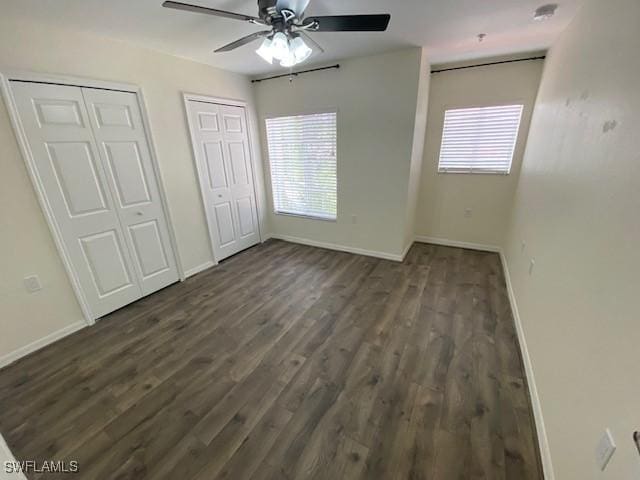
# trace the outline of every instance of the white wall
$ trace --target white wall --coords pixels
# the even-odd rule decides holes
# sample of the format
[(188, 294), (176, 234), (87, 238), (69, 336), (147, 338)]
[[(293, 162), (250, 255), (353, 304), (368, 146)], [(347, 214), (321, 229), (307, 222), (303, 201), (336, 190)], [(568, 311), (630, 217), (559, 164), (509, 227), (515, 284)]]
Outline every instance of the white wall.
[(426, 50), (423, 48), (419, 70), (420, 74), (416, 102), (416, 114), (415, 118), (410, 170), (409, 175), (408, 198), (406, 211), (405, 232), (404, 242), (405, 248), (405, 252), (413, 243), (415, 238), (416, 222), (416, 214), (419, 197), (422, 173), (424, 149), (425, 142), (429, 101), (430, 81), (431, 77), (430, 73), (431, 67), (429, 63)]
[[(212, 260), (212, 255), (189, 140), (181, 94), (182, 91), (250, 101), (250, 120), (256, 133), (257, 129), (251, 86), (247, 77), (103, 38), (71, 31), (64, 31), (6, 16), (0, 16), (0, 70), (17, 69), (133, 83), (142, 87), (145, 98), (176, 234), (180, 258), (186, 271)], [(41, 338), (82, 321), (82, 316), (37, 201), (4, 106), (0, 103), (0, 264), (0, 358)], [(36, 294), (28, 295), (22, 286), (22, 278), (30, 274), (39, 274), (45, 289)], [(258, 176), (261, 177), (261, 161), (257, 157)], [(259, 147), (254, 149), (258, 156), (260, 151)]]
[[(432, 74), (429, 98), (429, 109), (422, 175), (416, 220), (416, 235), (491, 246), (502, 246), (509, 219), (509, 215), (518, 179), (530, 121), (542, 71), (543, 61), (539, 60), (480, 67)], [(445, 109), (497, 105), (508, 103), (523, 103), (525, 107), (510, 175), (458, 174), (438, 174), (439, 156)], [(470, 218), (465, 217), (466, 208), (472, 209)]]
[[(268, 115), (287, 115), (312, 112), (319, 109), (338, 108), (337, 144), (338, 152), (338, 222), (319, 221), (274, 214), (269, 192), (268, 224), (272, 234), (296, 237), (391, 255), (399, 255), (403, 252), (408, 190), (422, 53), (418, 47), (395, 52), (343, 61), (339, 70), (331, 70), (300, 76), (290, 83), (287, 78), (258, 83), (256, 87), (256, 102), (261, 121)], [(263, 157), (265, 161), (265, 172), (269, 172), (266, 142), (263, 137)], [(357, 216), (357, 223), (353, 224), (352, 215)]]
[[(636, 0), (589, 1), (551, 50), (542, 79), (506, 245), (506, 255), (542, 407), (556, 479), (640, 479), (640, 456), (632, 441), (632, 431), (640, 429), (640, 388), (639, 375), (640, 321), (638, 302), (640, 290), (640, 51), (640, 3)], [(618, 449), (605, 473), (601, 473), (595, 463), (594, 449), (606, 426), (612, 430)], [(536, 259), (532, 276), (528, 272), (530, 258)]]

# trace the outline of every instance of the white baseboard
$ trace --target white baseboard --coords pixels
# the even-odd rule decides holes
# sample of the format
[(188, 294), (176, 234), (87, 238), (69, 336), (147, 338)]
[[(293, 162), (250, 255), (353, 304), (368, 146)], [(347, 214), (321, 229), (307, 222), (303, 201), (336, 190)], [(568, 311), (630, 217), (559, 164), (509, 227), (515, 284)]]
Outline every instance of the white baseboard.
[(416, 242), (412, 241), (405, 247), (401, 255), (401, 260), (399, 261), (403, 262), (407, 255), (410, 249), (413, 245)]
[[(403, 261), (414, 242), (408, 244), (400, 255), (385, 252), (375, 251), (326, 242), (322, 242), (305, 238), (271, 233), (273, 234), (267, 234), (262, 238), (264, 242), (272, 238), (306, 245), (368, 256), (400, 262)], [(492, 252), (499, 253), (501, 249), (496, 246), (478, 244), (424, 236), (415, 236), (414, 241), (421, 243), (425, 243)]]
[(202, 272), (203, 271), (216, 265), (214, 261), (209, 261), (200, 265), (185, 271), (184, 274), (185, 274), (185, 278), (188, 278)]
[(499, 253), (504, 273), (507, 290), (519, 343), (524, 366), (537, 433), (538, 445), (541, 457), (544, 479), (549, 480), (555, 480), (548, 440), (531, 360), (528, 349), (523, 327), (519, 313), (506, 258), (503, 249), (497, 246), (478, 244), (425, 236), (416, 236), (414, 241), (425, 243)]
[(278, 239), (284, 241), (333, 250), (341, 251), (356, 254), (373, 257), (400, 262), (404, 259), (404, 255), (393, 254), (385, 252), (375, 251), (363, 249), (337, 244), (322, 242), (304, 238), (277, 234), (270, 234), (268, 238)]
[(0, 368), (8, 365), (27, 355), (77, 331), (87, 326), (86, 321), (79, 321), (33, 342), (5, 355), (0, 358)]
[(528, 349), (523, 327), (519, 313), (515, 296), (505, 255), (503, 250), (499, 249), (500, 256), (505, 278), (506, 285), (522, 356), (533, 412), (542, 464), (543, 470), (543, 475), (546, 480), (554, 480), (554, 474), (549, 446), (541, 406), (534, 375), (531, 359), (529, 355)]
[(480, 244), (459, 241), (439, 238), (426, 236), (416, 235), (415, 240), (416, 242), (447, 246), (468, 249), (500, 253), (501, 248), (497, 246)]

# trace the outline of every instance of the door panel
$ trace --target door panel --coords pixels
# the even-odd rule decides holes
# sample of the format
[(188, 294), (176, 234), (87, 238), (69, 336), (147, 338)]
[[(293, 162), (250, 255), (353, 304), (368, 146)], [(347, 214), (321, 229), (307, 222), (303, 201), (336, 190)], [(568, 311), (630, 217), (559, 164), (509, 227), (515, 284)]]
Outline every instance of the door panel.
[(243, 108), (196, 101), (188, 101), (188, 108), (194, 148), (213, 249), (218, 261), (260, 242), (253, 177), (245, 112)]
[(223, 148), (222, 140), (217, 142), (209, 142), (204, 144), (204, 153), (206, 162), (209, 185), (212, 190), (228, 187), (227, 173), (224, 161)]
[(88, 108), (90, 121), (102, 159), (107, 166), (107, 180), (118, 199), (116, 205), (128, 247), (134, 259), (135, 270), (144, 296), (179, 280), (178, 274), (172, 249), (166, 220), (153, 167), (136, 95), (132, 93), (83, 88), (82, 93)]
[(233, 243), (236, 237), (234, 228), (234, 224), (231, 205), (229, 201), (224, 203), (220, 203), (214, 206), (216, 222), (219, 238), (219, 243), (221, 247), (225, 247)]
[(166, 253), (163, 244), (157, 221), (154, 220), (130, 226), (129, 230), (134, 246), (137, 258), (139, 259), (143, 277), (146, 279), (152, 276), (163, 272), (170, 268)]
[(134, 280), (130, 277), (122, 246), (115, 229), (97, 234), (79, 238), (86, 260), (89, 265), (93, 280), (100, 297), (105, 297), (117, 291), (128, 288), (134, 284)]
[(83, 127), (85, 126), (82, 120), (82, 116), (80, 112), (80, 104), (75, 100), (69, 100), (34, 98), (33, 102), (37, 116), (40, 128), (45, 125), (52, 126), (56, 126), (67, 125)]
[(253, 219), (256, 213), (252, 211), (253, 207), (250, 196), (245, 198), (237, 199), (236, 202), (237, 209), (239, 213), (240, 229), (240, 236), (245, 237), (255, 234), (256, 230)]
[(232, 133), (236, 133), (243, 134), (242, 118), (238, 111), (232, 113), (227, 110), (238, 107), (228, 107), (222, 106), (227, 111), (223, 113), (225, 133), (229, 134)]
[(120, 224), (115, 204), (91, 129), (81, 89), (77, 87), (11, 81), (11, 85), (20, 119), (33, 157), (35, 169), (64, 244), (72, 268), (82, 287), (84, 297), (95, 319), (138, 299), (141, 294)]
[(240, 142), (229, 143), (229, 154), (231, 161), (233, 176), (233, 180), (234, 186), (238, 186), (242, 185), (246, 186), (250, 185), (250, 181), (247, 162), (248, 158), (244, 149), (244, 144)]
[(109, 166), (115, 181), (116, 190), (120, 205), (123, 208), (134, 206), (144, 203), (150, 203), (152, 200), (150, 195), (137, 145), (135, 142), (105, 142), (104, 147)]
[(44, 142), (54, 175), (70, 216), (72, 217), (107, 210), (107, 205), (102, 185), (98, 177), (95, 160), (89, 142)]
[(216, 112), (199, 112), (198, 119), (200, 130), (210, 132), (219, 132), (220, 130), (219, 126), (218, 113)]
[(92, 105), (97, 125), (99, 128), (108, 127), (124, 127), (130, 129), (134, 128), (132, 120), (131, 110), (128, 105), (100, 104), (95, 103)]

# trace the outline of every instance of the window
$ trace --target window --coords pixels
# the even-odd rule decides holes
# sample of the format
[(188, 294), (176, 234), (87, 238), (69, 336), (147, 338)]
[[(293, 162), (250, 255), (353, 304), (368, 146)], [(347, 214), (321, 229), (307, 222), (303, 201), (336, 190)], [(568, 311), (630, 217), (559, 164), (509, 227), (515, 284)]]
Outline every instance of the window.
[(326, 220), (335, 220), (337, 216), (337, 201), (336, 112), (323, 113), (272, 118), (266, 119), (266, 126), (271, 175), (274, 208), (276, 213), (297, 215)]
[(523, 109), (523, 105), (507, 105), (490, 107), (447, 110), (445, 115), (438, 171), (446, 173), (494, 173), (509, 174), (511, 166)]

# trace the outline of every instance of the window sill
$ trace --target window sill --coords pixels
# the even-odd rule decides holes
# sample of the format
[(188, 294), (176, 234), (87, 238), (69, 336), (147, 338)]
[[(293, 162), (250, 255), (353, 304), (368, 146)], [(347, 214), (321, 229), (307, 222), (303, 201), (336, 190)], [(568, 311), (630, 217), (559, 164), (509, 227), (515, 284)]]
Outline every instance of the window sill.
[(314, 220), (332, 223), (337, 223), (337, 218), (330, 218), (324, 217), (314, 216), (299, 214), (280, 212), (275, 211), (274, 214), (280, 216), (290, 217), (309, 220)]
[(510, 172), (505, 172), (482, 170), (438, 170), (437, 174), (461, 174), (484, 175), (489, 175), (506, 176), (510, 175)]

